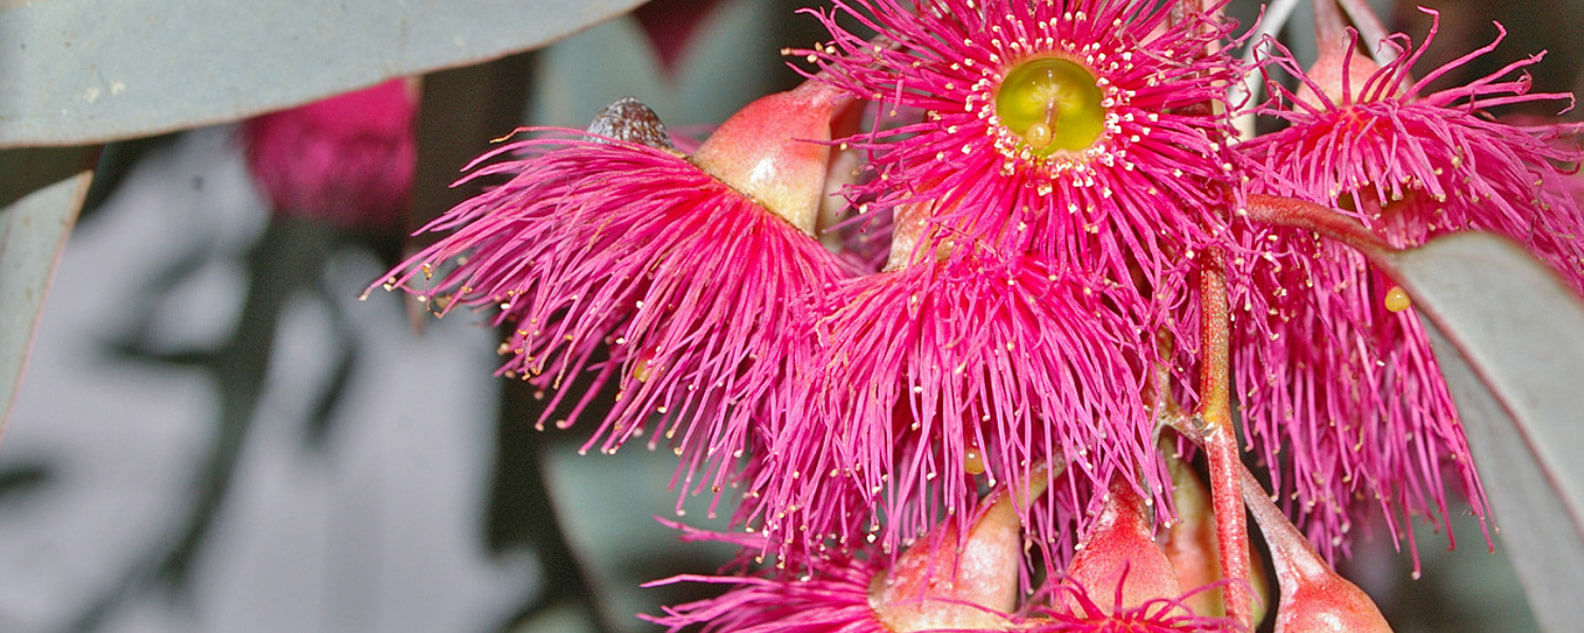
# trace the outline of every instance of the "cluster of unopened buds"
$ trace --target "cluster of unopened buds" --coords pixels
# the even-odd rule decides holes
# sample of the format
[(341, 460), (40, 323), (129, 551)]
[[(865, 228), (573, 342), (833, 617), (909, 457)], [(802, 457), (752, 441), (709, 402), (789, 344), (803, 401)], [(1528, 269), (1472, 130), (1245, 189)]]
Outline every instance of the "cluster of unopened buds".
[[(1363, 1), (1314, 0), (1320, 55), (1311, 65), (1223, 18), (1220, 0), (840, 0), (804, 11), (829, 29), (829, 41), (789, 53), (808, 78), (801, 87), (754, 101), (700, 143), (672, 136), (640, 102), (613, 103), (586, 131), (534, 128), (477, 161), (470, 175), (488, 188), (425, 228), (446, 235), (377, 283), (414, 294), (441, 315), (460, 307), (485, 312), (507, 331), (499, 374), (529, 382), (546, 398), (538, 425), (597, 427), (585, 447), (613, 453), (632, 440), (679, 455), (676, 488), (736, 505), (732, 534), (681, 530), (685, 538), (737, 542), (745, 552), (735, 573), (669, 579), (727, 584), (723, 597), (673, 607), (653, 619), (669, 627), (727, 631), (1248, 631), (1269, 609), (1280, 632), (1389, 630), (1372, 601), (1329, 566), (1348, 551), (1356, 524), (1378, 511), (1394, 538), (1409, 533), (1414, 516), (1444, 525), (1451, 487), (1482, 517), (1487, 508), (1452, 400), (1408, 295), (1360, 249), (1410, 249), (1444, 232), (1492, 231), (1522, 244), (1577, 288), (1584, 287), (1584, 225), (1570, 173), (1580, 156), (1570, 125), (1502, 123), (1486, 110), (1518, 102), (1572, 103), (1569, 95), (1530, 93), (1524, 59), (1466, 85), (1431, 91), (1420, 88), (1490, 50), (1487, 46), (1418, 78), (1409, 74), (1427, 44), (1384, 32)], [(1275, 574), (1276, 599), (1267, 589), (1245, 512), (1254, 516)], [(1234, 123), (1247, 115), (1273, 124), (1257, 137)], [(1245, 452), (1267, 472), (1268, 488), (1243, 468)], [(1260, 79), (1268, 98), (1249, 98), (1244, 77)], [(1245, 62), (1231, 52), (1246, 45), (1262, 52)]]

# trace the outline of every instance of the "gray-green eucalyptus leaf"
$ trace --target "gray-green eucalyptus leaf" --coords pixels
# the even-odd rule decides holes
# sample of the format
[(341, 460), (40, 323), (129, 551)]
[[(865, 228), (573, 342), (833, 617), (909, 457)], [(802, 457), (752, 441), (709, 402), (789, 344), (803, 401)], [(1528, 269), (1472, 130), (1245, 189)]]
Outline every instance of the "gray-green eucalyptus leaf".
[(21, 377), (39, 314), (61, 250), (76, 219), (89, 187), (96, 147), (0, 151), (0, 172), (5, 180), (0, 185), (0, 432), (2, 436)]
[(1468, 233), (1437, 238), (1421, 248), (1385, 256), (1385, 261), (1413, 298), (1414, 308), (1429, 321), (1436, 353), (1461, 412), (1469, 442), (1495, 512), (1501, 543), (1509, 553), (1538, 621), (1550, 633), (1572, 632), (1584, 618), (1584, 600), (1579, 600), (1579, 588), (1584, 586), (1584, 460), (1579, 457), (1584, 451), (1584, 302), (1551, 271), (1509, 241), (1488, 234)]
[(0, 147), (82, 144), (143, 136), (242, 118), (327, 97), (395, 77), (472, 64), (541, 46), (636, 7), (645, 0), (449, 0), (444, 2), (276, 0), (242, 2), (122, 0), (37, 0), (30, 2), (0, 1), (0, 77), (6, 77), (6, 89), (0, 91)]

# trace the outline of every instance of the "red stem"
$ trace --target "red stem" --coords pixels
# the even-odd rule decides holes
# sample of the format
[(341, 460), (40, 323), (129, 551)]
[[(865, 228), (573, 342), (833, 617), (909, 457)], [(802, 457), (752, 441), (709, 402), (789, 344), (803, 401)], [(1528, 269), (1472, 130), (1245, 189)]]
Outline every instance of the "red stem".
[(1265, 195), (1249, 195), (1247, 199), (1247, 210), (1249, 219), (1264, 224), (1313, 231), (1323, 236), (1350, 246), (1378, 265), (1386, 264), (1385, 258), (1396, 250), (1363, 225), (1336, 210), (1316, 204), (1290, 198)]
[(1242, 465), (1235, 431), (1231, 422), (1229, 376), (1229, 345), (1230, 317), (1226, 281), (1225, 254), (1219, 248), (1206, 251), (1201, 271), (1201, 358), (1200, 399), (1195, 417), (1201, 428), (1200, 439), (1206, 452), (1223, 578), (1228, 581), (1224, 591), (1227, 615), (1246, 628), (1252, 627), (1251, 596), (1252, 592), (1248, 532), (1241, 492)]

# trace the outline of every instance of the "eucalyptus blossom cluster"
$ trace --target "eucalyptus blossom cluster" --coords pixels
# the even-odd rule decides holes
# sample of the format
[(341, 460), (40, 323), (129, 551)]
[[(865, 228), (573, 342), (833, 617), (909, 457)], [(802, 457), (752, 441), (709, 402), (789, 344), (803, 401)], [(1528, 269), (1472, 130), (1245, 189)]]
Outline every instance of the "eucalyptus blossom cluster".
[[(1304, 61), (1226, 18), (1216, 0), (836, 0), (802, 10), (830, 33), (817, 47), (785, 51), (806, 82), (748, 105), (700, 143), (669, 134), (653, 111), (630, 99), (612, 105), (586, 130), (529, 128), (474, 163), (470, 177), (498, 183), (423, 229), (444, 236), (375, 283), (424, 300), (436, 314), (477, 311), (506, 332), (498, 374), (530, 383), (547, 399), (538, 426), (593, 427), (585, 448), (614, 453), (632, 441), (677, 454), (676, 489), (734, 507), (733, 533), (710, 535), (679, 526), (685, 539), (730, 541), (744, 548), (740, 573), (670, 579), (729, 585), (724, 597), (670, 608), (657, 622), (723, 631), (1112, 630), (1246, 630), (1271, 599), (1249, 555), (1243, 508), (1253, 511), (1277, 573), (1279, 630), (1387, 630), (1370, 600), (1329, 568), (1369, 514), (1386, 516), (1394, 536), (1416, 519), (1445, 523), (1451, 493), (1483, 516), (1487, 507), (1454, 404), (1408, 294), (1331, 228), (1344, 225), (1400, 250), (1452, 231), (1494, 231), (1524, 245), (1577, 288), (1584, 288), (1584, 222), (1570, 171), (1581, 156), (1570, 125), (1505, 123), (1489, 110), (1524, 101), (1570, 106), (1571, 95), (1531, 93), (1523, 59), (1466, 85), (1429, 91), (1422, 87), (1491, 50), (1488, 45), (1415, 78), (1428, 41), (1361, 39), (1332, 0), (1315, 0), (1320, 57)], [(1244, 451), (1264, 467), (1269, 487), (1242, 469)], [(1236, 119), (1262, 119), (1265, 135), (1239, 131)], [(1266, 98), (1249, 98), (1245, 78), (1261, 83)], [(1357, 26), (1376, 20), (1347, 2)]]

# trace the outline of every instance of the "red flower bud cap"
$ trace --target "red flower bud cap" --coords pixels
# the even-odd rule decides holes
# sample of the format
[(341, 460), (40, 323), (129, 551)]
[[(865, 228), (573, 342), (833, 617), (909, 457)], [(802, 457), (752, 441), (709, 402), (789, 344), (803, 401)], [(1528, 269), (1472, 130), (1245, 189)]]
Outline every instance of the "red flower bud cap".
[(723, 123), (690, 158), (696, 166), (754, 200), (809, 235), (814, 235), (829, 162), (832, 119), (850, 99), (837, 88), (811, 79), (795, 90), (770, 95), (752, 102)]
[[(1318, 109), (1326, 108), (1328, 103), (1335, 107), (1355, 102), (1365, 93), (1368, 81), (1382, 68), (1365, 55), (1354, 52), (1349, 54), (1330, 53), (1323, 55), (1306, 73), (1311, 82), (1301, 83), (1295, 95), (1296, 100)], [(1324, 100), (1317, 96), (1315, 87), (1323, 95)]]
[(1265, 537), (1280, 587), (1280, 601), (1275, 628), (1276, 633), (1391, 633), (1392, 629), (1371, 599), (1358, 587), (1340, 576), (1327, 565), (1298, 530), (1265, 495), (1264, 489), (1245, 470), (1243, 485), (1244, 499)]
[(1079, 545), (1079, 549), (1068, 569), (1068, 578), (1075, 582), (1104, 609), (1124, 610), (1140, 606), (1153, 599), (1176, 599), (1182, 591), (1171, 561), (1153, 538), (1152, 525), (1142, 498), (1128, 483), (1119, 478), (1112, 482), (1106, 502), (1099, 516)]
[(1004, 486), (985, 500), (990, 502), (973, 522), (965, 539), (959, 538), (958, 521), (947, 520), (900, 556), (888, 572), (877, 575), (870, 590), (870, 602), (882, 622), (894, 633), (904, 633), (940, 629), (1004, 629), (1011, 623), (1005, 615), (1016, 608), (1022, 547), (1019, 514)]
[[(1296, 100), (1317, 109), (1346, 105), (1359, 100), (1370, 87), (1370, 80), (1381, 70), (1380, 66), (1357, 49), (1358, 33), (1347, 26), (1334, 0), (1317, 0), (1314, 4), (1318, 53), (1317, 61), (1304, 73), (1310, 81), (1301, 83), (1295, 95)], [(1369, 46), (1385, 45), (1385, 42), (1365, 42)], [(1403, 89), (1399, 86), (1392, 96), (1399, 96)]]

